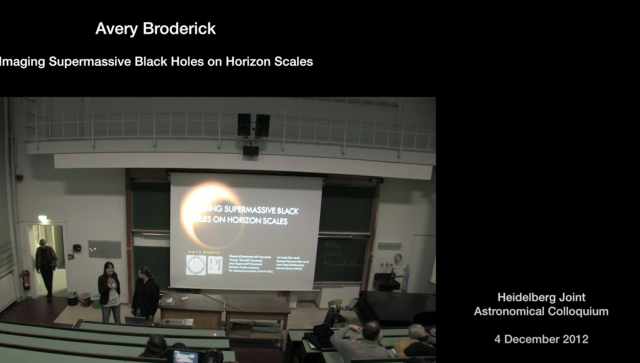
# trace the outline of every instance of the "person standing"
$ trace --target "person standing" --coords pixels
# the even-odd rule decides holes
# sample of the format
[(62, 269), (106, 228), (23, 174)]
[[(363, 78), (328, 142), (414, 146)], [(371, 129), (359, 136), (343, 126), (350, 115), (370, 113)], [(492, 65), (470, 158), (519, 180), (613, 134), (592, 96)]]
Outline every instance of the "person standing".
[(36, 271), (41, 274), (46, 288), (48, 292), (47, 295), (47, 301), (51, 303), (52, 297), (52, 293), (53, 273), (57, 266), (57, 256), (52, 247), (48, 247), (45, 239), (41, 239), (39, 242), (40, 246), (37, 250), (35, 255)]
[(120, 324), (120, 284), (117, 273), (115, 273), (113, 263), (107, 261), (104, 265), (103, 274), (98, 279), (98, 290), (100, 294), (100, 303), (102, 306), (102, 311), (103, 323), (108, 323), (109, 321), (110, 313), (113, 312), (114, 320), (115, 324)]
[(135, 289), (134, 296), (131, 308), (133, 316), (144, 316), (147, 320), (148, 324), (152, 324), (154, 320), (154, 316), (158, 308), (160, 291), (158, 286), (154, 279), (154, 277), (148, 267), (143, 266), (138, 269), (138, 278)]

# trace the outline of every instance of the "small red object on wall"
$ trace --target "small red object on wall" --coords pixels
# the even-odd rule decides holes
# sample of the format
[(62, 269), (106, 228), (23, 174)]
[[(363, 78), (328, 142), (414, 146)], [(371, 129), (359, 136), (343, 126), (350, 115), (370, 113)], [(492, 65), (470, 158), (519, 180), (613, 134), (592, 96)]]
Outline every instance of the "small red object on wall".
[(23, 289), (25, 290), (29, 290), (30, 288), (30, 273), (28, 270), (24, 270), (22, 274), (23, 280)]

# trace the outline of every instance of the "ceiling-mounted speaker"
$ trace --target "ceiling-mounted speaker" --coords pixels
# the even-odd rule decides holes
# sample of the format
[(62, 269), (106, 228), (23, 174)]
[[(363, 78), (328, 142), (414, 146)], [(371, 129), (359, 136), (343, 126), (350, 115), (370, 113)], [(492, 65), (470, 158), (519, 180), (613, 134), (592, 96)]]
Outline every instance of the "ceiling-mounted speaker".
[(240, 136), (247, 138), (250, 136), (251, 130), (251, 114), (242, 113), (238, 113), (238, 128), (237, 135)]
[(269, 131), (270, 115), (257, 114), (256, 117), (256, 127), (255, 131), (256, 133), (255, 135), (257, 139), (263, 138), (264, 137), (268, 137), (269, 133)]

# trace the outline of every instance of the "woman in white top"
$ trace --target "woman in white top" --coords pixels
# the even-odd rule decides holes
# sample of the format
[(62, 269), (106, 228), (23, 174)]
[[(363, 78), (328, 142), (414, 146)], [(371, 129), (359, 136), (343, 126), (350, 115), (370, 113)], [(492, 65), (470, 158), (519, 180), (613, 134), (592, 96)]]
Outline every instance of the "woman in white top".
[(114, 321), (116, 324), (120, 324), (120, 283), (117, 275), (114, 271), (114, 265), (110, 262), (106, 262), (104, 265), (104, 273), (98, 278), (98, 288), (100, 295), (100, 303), (102, 306), (103, 323), (108, 323), (111, 311), (113, 311)]

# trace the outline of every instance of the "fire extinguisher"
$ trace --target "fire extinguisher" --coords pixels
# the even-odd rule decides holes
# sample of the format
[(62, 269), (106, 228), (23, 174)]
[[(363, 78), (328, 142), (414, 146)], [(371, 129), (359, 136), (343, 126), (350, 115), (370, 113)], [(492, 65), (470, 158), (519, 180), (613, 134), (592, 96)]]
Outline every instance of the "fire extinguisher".
[(23, 280), (23, 286), (24, 290), (29, 290), (30, 288), (30, 273), (28, 270), (24, 270), (22, 274)]

